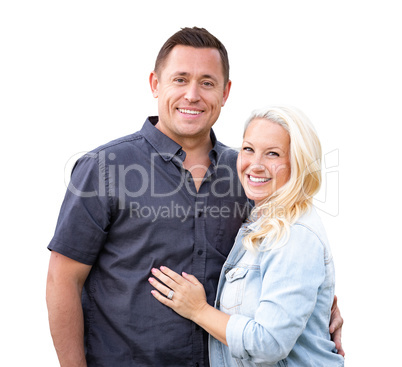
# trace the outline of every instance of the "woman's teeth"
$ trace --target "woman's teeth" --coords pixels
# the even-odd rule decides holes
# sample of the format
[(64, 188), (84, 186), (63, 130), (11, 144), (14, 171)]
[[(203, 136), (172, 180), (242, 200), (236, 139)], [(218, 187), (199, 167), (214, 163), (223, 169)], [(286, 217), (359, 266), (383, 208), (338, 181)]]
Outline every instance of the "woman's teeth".
[(269, 178), (260, 178), (254, 177), (250, 175), (249, 174), (250, 181), (253, 182), (260, 183), (267, 182), (271, 179)]

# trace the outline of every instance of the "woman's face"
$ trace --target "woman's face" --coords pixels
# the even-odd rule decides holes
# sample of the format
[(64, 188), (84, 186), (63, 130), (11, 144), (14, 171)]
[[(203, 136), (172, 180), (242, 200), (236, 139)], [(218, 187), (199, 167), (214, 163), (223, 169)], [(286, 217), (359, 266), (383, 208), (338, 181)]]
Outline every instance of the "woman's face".
[(288, 132), (280, 125), (263, 118), (255, 118), (249, 125), (245, 133), (241, 150), (238, 157), (237, 164), (237, 169), (239, 177), (246, 194), (249, 199), (254, 200), (257, 206), (265, 199), (270, 196), (281, 187), (289, 180), (291, 171), (290, 164), (290, 138)]

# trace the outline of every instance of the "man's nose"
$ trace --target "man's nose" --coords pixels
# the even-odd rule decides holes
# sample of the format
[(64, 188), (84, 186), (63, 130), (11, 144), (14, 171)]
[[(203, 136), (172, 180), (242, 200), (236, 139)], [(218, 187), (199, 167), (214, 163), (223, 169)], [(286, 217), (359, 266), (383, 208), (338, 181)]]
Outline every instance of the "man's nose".
[(199, 89), (198, 83), (190, 83), (188, 86), (186, 91), (185, 98), (188, 102), (193, 103), (197, 102), (200, 98)]

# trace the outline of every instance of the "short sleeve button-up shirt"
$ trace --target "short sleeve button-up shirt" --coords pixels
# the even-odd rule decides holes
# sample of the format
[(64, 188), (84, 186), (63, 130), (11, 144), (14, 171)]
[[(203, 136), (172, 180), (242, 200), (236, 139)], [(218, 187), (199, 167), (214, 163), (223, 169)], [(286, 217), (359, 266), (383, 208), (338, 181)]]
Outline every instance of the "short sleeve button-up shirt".
[(151, 287), (147, 281), (153, 267), (167, 266), (179, 273), (183, 271), (193, 274), (204, 284), (209, 304), (213, 304), (220, 270), (233, 244), (236, 235), (250, 208), (236, 174), (236, 152), (217, 141), (211, 130), (213, 148), (209, 155), (211, 164), (197, 193), (190, 173), (183, 168), (185, 153), (179, 145), (154, 127), (159, 118), (149, 117), (139, 132), (113, 141), (87, 154), (78, 160), (73, 170), (69, 187), (62, 205), (55, 233), (48, 248), (93, 267), (84, 285), (83, 298), (86, 355), (88, 366), (208, 366), (207, 336), (201, 328), (155, 300), (151, 294)]

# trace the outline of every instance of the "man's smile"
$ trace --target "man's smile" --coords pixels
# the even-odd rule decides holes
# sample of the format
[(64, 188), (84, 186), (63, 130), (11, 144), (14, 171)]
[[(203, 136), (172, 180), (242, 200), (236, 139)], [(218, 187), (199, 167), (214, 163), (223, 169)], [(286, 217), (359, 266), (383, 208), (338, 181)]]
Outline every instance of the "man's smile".
[(185, 114), (198, 115), (202, 113), (204, 111), (200, 110), (191, 110), (187, 109), (177, 108), (177, 110), (181, 113)]

